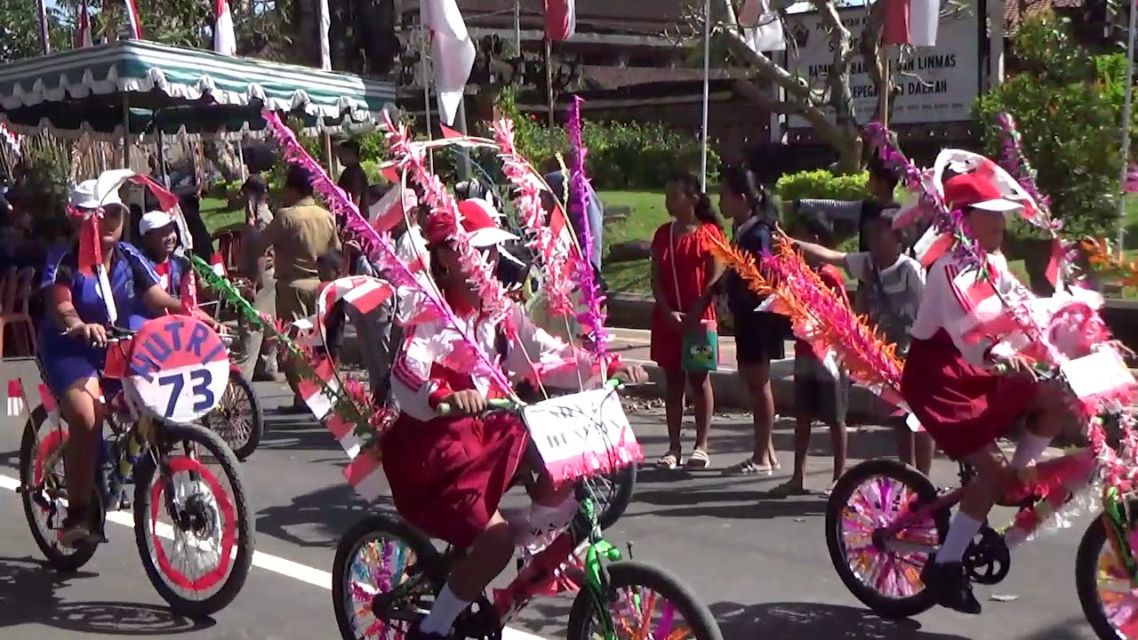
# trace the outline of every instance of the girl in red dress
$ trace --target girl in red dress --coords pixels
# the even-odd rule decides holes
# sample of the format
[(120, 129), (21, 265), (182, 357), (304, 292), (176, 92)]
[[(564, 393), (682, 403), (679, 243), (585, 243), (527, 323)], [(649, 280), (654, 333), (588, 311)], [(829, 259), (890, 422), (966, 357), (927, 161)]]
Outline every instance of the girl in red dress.
[(652, 266), (651, 280), (655, 301), (651, 324), (651, 357), (666, 374), (666, 416), (669, 438), (669, 451), (657, 462), (661, 468), (674, 469), (679, 465), (682, 452), (681, 431), (685, 391), (689, 387), (695, 395), (696, 444), (687, 464), (689, 468), (706, 468), (710, 463), (707, 440), (713, 408), (713, 394), (707, 371), (684, 371), (682, 350), (685, 334), (716, 329), (715, 285), (723, 274), (725, 268), (713, 258), (705, 243), (709, 237), (726, 242), (718, 219), (697, 178), (687, 173), (669, 181), (666, 187), (665, 207), (674, 220), (661, 226), (655, 233), (651, 246)]
[[(918, 420), (947, 455), (972, 464), (979, 476), (966, 486), (959, 510), (934, 561), (927, 564), (921, 578), (942, 605), (972, 615), (981, 612), (961, 560), (1002, 491), (1015, 477), (1015, 472), (1033, 463), (1073, 414), (1066, 403), (1067, 393), (1062, 388), (1044, 389), (1033, 376), (1031, 363), (996, 334), (974, 340), (977, 324), (973, 308), (992, 289), (979, 279), (979, 270), (950, 256), (941, 257), (930, 269), (918, 314), (911, 329), (912, 342), (904, 367), (900, 391)], [(974, 173), (956, 175), (944, 183), (945, 200), (950, 208), (963, 210), (967, 228), (986, 254), (986, 269), (991, 275), (991, 287), (1006, 299), (1015, 299), (1015, 288), (1000, 250), (1006, 224), (1005, 215), (1019, 210), (1022, 206), (1005, 198), (995, 183)], [(1025, 417), (1027, 432), (1021, 437), (1010, 466), (993, 441)]]
[[(419, 627), (411, 631), (406, 640), (441, 640), (448, 637), (454, 621), (502, 570), (513, 555), (517, 534), (498, 510), (498, 504), (518, 472), (529, 468), (528, 435), (525, 425), (513, 414), (478, 415), (487, 408), (487, 399), (506, 395), (488, 377), (473, 366), (462, 336), (443, 319), (413, 324), (392, 369), (391, 394), (401, 414), (382, 440), (384, 467), (396, 508), (404, 519), (430, 536), (467, 550), (467, 554), (454, 564), (448, 583)], [(579, 379), (590, 379), (595, 369), (592, 355), (572, 348), (533, 325), (519, 307), (512, 305), (504, 321), (494, 324), (482, 313), (478, 291), (466, 280), (452, 243), (454, 226), (432, 220), (427, 226), (430, 271), (462, 328), (491, 358), (500, 357), (505, 370), (514, 377), (538, 378), (560, 388), (576, 388)], [(566, 524), (577, 510), (571, 486), (557, 486), (544, 474), (531, 492), (534, 503), (529, 522), (530, 529)], [(483, 251), (492, 264), (498, 261), (497, 245), (516, 237), (497, 227), (484, 202), (474, 207), (469, 199), (459, 206), (470, 245)], [(637, 382), (647, 379), (640, 367), (623, 367), (618, 363), (611, 369), (621, 376)], [(453, 415), (440, 416), (437, 409), (443, 402), (456, 410)]]

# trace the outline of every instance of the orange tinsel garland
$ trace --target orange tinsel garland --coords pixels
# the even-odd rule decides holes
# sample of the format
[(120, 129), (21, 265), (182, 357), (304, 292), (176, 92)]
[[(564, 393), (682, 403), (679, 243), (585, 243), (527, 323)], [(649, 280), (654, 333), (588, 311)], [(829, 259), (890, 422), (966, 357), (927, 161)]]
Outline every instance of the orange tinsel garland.
[[(896, 357), (894, 345), (884, 343), (864, 317), (854, 314), (846, 302), (825, 285), (816, 272), (808, 266), (784, 235), (776, 239), (776, 254), (762, 259), (762, 270), (753, 257), (722, 241), (709, 239), (709, 250), (739, 275), (753, 292), (761, 296), (776, 296), (775, 309), (790, 319), (795, 335), (808, 343), (820, 354), (833, 348), (843, 366), (858, 383), (886, 392), (894, 400), (900, 400), (899, 389), (902, 362)], [(764, 275), (764, 270), (770, 273), (771, 277)]]
[(1084, 256), (1089, 267), (1100, 276), (1118, 278), (1120, 286), (1138, 286), (1138, 261), (1126, 261), (1113, 257), (1107, 239), (1098, 240), (1090, 238), (1083, 238), (1077, 242), (1077, 250)]

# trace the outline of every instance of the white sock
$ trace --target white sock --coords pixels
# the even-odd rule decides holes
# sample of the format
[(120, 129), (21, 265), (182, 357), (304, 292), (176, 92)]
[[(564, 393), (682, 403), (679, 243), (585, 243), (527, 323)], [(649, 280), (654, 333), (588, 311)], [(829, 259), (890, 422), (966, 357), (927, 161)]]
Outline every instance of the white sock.
[(1012, 465), (1014, 469), (1024, 469), (1037, 460), (1051, 443), (1052, 438), (1039, 436), (1029, 433), (1025, 433), (1020, 438), (1013, 456)]
[(938, 552), (934, 561), (938, 564), (945, 564), (961, 561), (966, 550), (979, 531), (983, 523), (962, 512), (958, 512), (952, 520), (944, 543)]
[(447, 584), (438, 595), (429, 613), (420, 624), (420, 630), (426, 633), (445, 635), (449, 635), (455, 620), (469, 606), (470, 602), (463, 601), (456, 596)]

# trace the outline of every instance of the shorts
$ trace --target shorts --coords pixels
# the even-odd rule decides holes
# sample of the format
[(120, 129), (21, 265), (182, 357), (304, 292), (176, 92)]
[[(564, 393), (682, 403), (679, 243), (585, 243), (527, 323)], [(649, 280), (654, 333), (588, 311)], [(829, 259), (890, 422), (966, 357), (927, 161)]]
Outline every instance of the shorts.
[(765, 364), (773, 360), (785, 359), (785, 341), (791, 331), (788, 319), (778, 314), (763, 312), (753, 312), (734, 316), (734, 332), (737, 362), (739, 366)]
[(833, 424), (845, 424), (848, 408), (850, 383), (847, 373), (840, 370), (837, 377), (833, 376), (819, 360), (810, 355), (796, 355), (794, 366), (794, 390), (795, 408), (797, 416)]

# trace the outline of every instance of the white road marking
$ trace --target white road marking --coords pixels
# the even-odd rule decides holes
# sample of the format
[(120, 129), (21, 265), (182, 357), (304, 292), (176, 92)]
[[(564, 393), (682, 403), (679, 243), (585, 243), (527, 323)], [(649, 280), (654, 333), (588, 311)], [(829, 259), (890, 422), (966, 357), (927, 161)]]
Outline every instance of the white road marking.
[[(332, 573), (304, 565), (259, 551), (255, 551), (252, 562), (253, 566), (329, 591), (332, 589)], [(131, 513), (119, 511), (107, 514), (107, 521), (133, 529), (134, 519)], [(503, 633), (503, 640), (547, 640), (539, 636), (507, 627)], [(0, 473), (0, 489), (16, 492), (21, 484), (18, 479)], [(166, 539), (173, 539), (173, 528), (164, 523), (159, 523), (155, 533)]]

